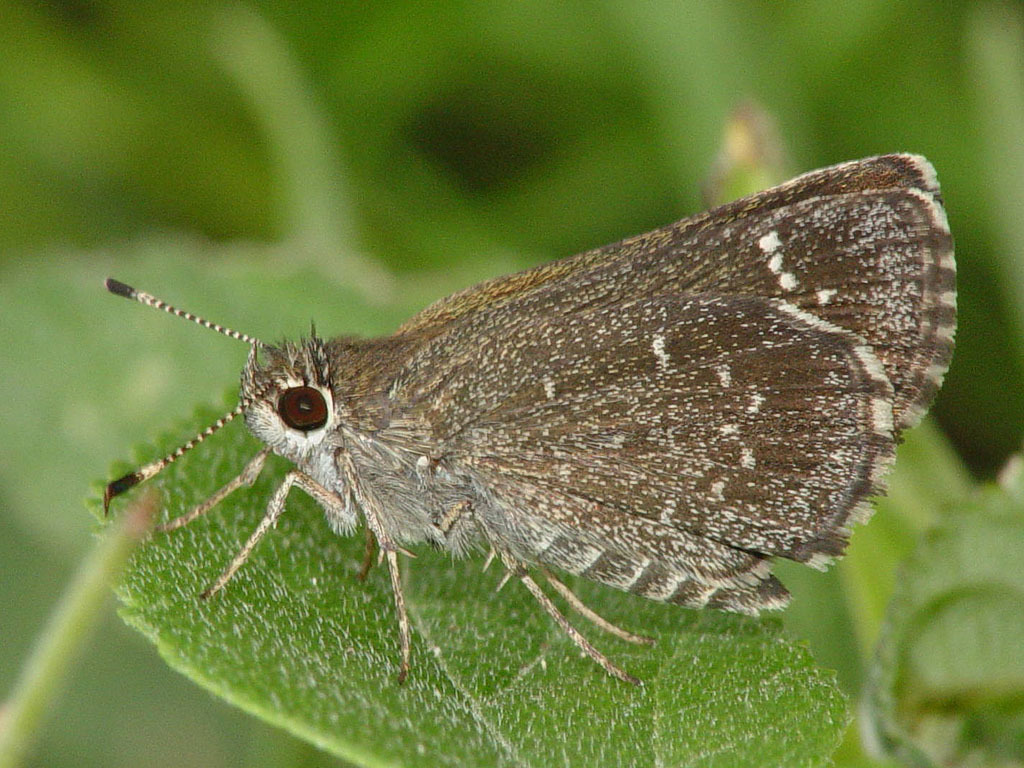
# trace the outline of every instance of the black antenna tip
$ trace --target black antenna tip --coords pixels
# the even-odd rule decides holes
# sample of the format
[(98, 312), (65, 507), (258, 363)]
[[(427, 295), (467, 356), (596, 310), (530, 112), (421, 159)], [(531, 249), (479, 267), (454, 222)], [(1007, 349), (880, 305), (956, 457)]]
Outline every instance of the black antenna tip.
[(129, 299), (133, 299), (137, 296), (135, 289), (128, 285), (112, 278), (106, 278), (105, 283), (106, 289), (112, 293)]
[(112, 499), (128, 490), (136, 485), (143, 479), (142, 475), (137, 472), (132, 472), (108, 484), (104, 492), (104, 496), (103, 501), (105, 514), (109, 512), (109, 506)]

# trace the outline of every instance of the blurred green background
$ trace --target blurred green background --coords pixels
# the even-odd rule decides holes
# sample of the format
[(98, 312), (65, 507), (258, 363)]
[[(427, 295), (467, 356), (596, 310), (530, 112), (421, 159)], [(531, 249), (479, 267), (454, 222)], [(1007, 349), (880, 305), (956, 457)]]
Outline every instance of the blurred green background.
[[(908, 150), (926, 155), (938, 170), (957, 247), (961, 307), (956, 357), (932, 414), (966, 466), (982, 479), (993, 477), (1021, 442), (1024, 420), (1024, 17), (1021, 4), (876, 0), (841, 3), (452, 1), (185, 3), (0, 0), (0, 300), (4, 347), (0, 368), (0, 692), (8, 692), (57, 598), (93, 540), (93, 521), (82, 503), (117, 460), (201, 403), (220, 402), (246, 357), (236, 344), (113, 300), (100, 287), (108, 273), (232, 327), (270, 339), (304, 332), (313, 318), (322, 332), (385, 333), (426, 302), (481, 279), (610, 242), (695, 212), (733, 110), (752, 98), (773, 116), (784, 151), (784, 175), (876, 153)], [(168, 670), (146, 642), (119, 623), (110, 600), (41, 731), (31, 765), (333, 765), (333, 759), (226, 706)], [(811, 644), (855, 697), (862, 680), (841, 639), (847, 619), (824, 618), (836, 626)]]

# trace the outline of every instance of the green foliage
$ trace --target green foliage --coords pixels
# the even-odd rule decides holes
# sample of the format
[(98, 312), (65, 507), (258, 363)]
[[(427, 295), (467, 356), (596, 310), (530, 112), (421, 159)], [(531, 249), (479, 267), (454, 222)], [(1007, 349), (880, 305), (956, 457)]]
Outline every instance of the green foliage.
[(904, 566), (886, 617), (868, 692), (870, 722), (881, 747), (910, 763), (942, 765), (1024, 765), (1024, 597), (1024, 559), (1020, 556), (1024, 535), (1024, 465), (1018, 455), (1006, 474), (1006, 487), (989, 491), (930, 529)]

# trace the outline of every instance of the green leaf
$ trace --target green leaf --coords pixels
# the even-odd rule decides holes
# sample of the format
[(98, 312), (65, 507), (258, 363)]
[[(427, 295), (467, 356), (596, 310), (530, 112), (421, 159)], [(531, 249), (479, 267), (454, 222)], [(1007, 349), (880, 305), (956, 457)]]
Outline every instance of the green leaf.
[[(481, 572), (482, 557), (454, 560), (448, 554), (419, 547), (416, 559), (403, 559), (405, 585), (414, 631), (411, 675), (403, 686), (395, 682), (399, 652), (393, 600), (384, 568), (375, 568), (363, 584), (356, 579), (363, 554), (363, 536), (339, 537), (331, 533), (314, 501), (294, 492), (277, 529), (268, 534), (226, 589), (206, 602), (197, 597), (227, 563), (261, 518), (267, 498), (286, 467), (278, 460), (250, 490), (239, 491), (206, 516), (171, 534), (157, 534), (136, 553), (118, 590), (124, 619), (152, 640), (169, 664), (226, 700), (358, 765), (728, 765), (825, 765), (848, 720), (844, 699), (830, 674), (814, 667), (806, 650), (781, 637), (778, 622), (658, 605), (582, 582), (574, 584), (581, 597), (610, 620), (658, 638), (656, 648), (636, 647), (605, 635), (578, 617), (572, 618), (610, 657), (646, 682), (638, 689), (610, 678), (563, 636), (519, 585), (513, 582), (496, 594), (501, 568)], [(152, 481), (162, 488), (168, 516), (180, 515), (233, 476), (260, 446), (235, 422)], [(218, 415), (210, 411), (160, 447), (166, 450)], [(151, 449), (138, 457), (144, 461), (159, 454)]]
[(1020, 556), (1024, 535), (1024, 484), (1021, 479), (1021, 457), (1015, 458), (1002, 489), (983, 494), (927, 534), (904, 567), (884, 625), (869, 686), (866, 713), (878, 748), (893, 756), (916, 765), (1021, 765), (1024, 761), (1024, 561)]

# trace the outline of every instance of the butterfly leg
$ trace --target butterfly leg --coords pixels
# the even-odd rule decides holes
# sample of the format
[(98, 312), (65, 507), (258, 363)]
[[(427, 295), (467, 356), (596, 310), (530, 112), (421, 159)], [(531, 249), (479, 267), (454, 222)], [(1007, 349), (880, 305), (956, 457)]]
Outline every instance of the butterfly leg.
[(605, 619), (586, 605), (562, 582), (545, 569), (541, 570), (550, 585), (572, 606), (572, 608), (601, 629), (623, 640), (637, 644), (654, 646), (655, 642), (653, 638), (632, 633), (619, 627)]
[(398, 677), (399, 684), (403, 683), (407, 676), (410, 668), (411, 644), (411, 629), (405, 601), (398, 560), (398, 553), (413, 556), (410, 552), (396, 545), (384, 535), (376, 519), (368, 506), (363, 506), (368, 528), (376, 539), (379, 549), (379, 559), (386, 559), (395, 602), (396, 611), (399, 627), (400, 651), (401, 659)]
[(270, 528), (274, 526), (284, 510), (286, 498), (292, 486), (296, 485), (307, 493), (326, 511), (337, 510), (340, 515), (344, 513), (344, 505), (341, 499), (308, 476), (298, 470), (291, 470), (274, 492), (268, 503), (266, 513), (252, 534), (219, 577), (200, 596), (205, 600), (220, 590), (229, 581), (248, 558), (257, 544)]
[(357, 579), (362, 582), (366, 579), (373, 565), (373, 558), (377, 551), (377, 543), (372, 531), (368, 525), (364, 525), (363, 529), (364, 531), (365, 547), (363, 560), (359, 571), (357, 574)]
[(410, 668), (411, 636), (410, 624), (406, 608), (401, 580), (401, 575), (397, 558), (398, 552), (394, 549), (387, 549), (386, 554), (398, 619), (401, 659), (398, 680), (399, 684), (403, 683), (407, 676)]
[(521, 581), (548, 614), (582, 651), (612, 676), (625, 682), (637, 685), (642, 685), (640, 680), (627, 673), (612, 662), (589, 642), (565, 617), (547, 595), (529, 575), (524, 565), (505, 553), (501, 553), (502, 560), (508, 570)]
[(270, 448), (264, 448), (252, 458), (239, 475), (230, 481), (200, 504), (185, 514), (164, 523), (155, 526), (154, 530), (161, 532), (173, 531), (190, 523), (213, 508), (234, 491), (243, 486), (252, 486), (258, 477), (270, 452)]
[(413, 554), (395, 544), (385, 535), (372, 511), (372, 506), (362, 505), (366, 519), (367, 527), (375, 537), (380, 550), (378, 559), (386, 559), (394, 598), (399, 628), (400, 650), (401, 659), (398, 677), (399, 684), (403, 683), (407, 676), (410, 668), (411, 644), (411, 629), (405, 601), (398, 560), (398, 553), (413, 556)]
[(375, 539), (380, 550), (380, 558), (386, 558), (394, 597), (399, 627), (400, 650), (401, 658), (398, 683), (404, 682), (410, 669), (411, 643), (411, 629), (405, 602), (397, 554), (413, 555), (396, 544), (382, 526), (378, 500), (373, 495), (365, 493), (350, 456), (346, 454), (341, 457), (341, 464), (347, 485), (363, 513), (367, 528)]

